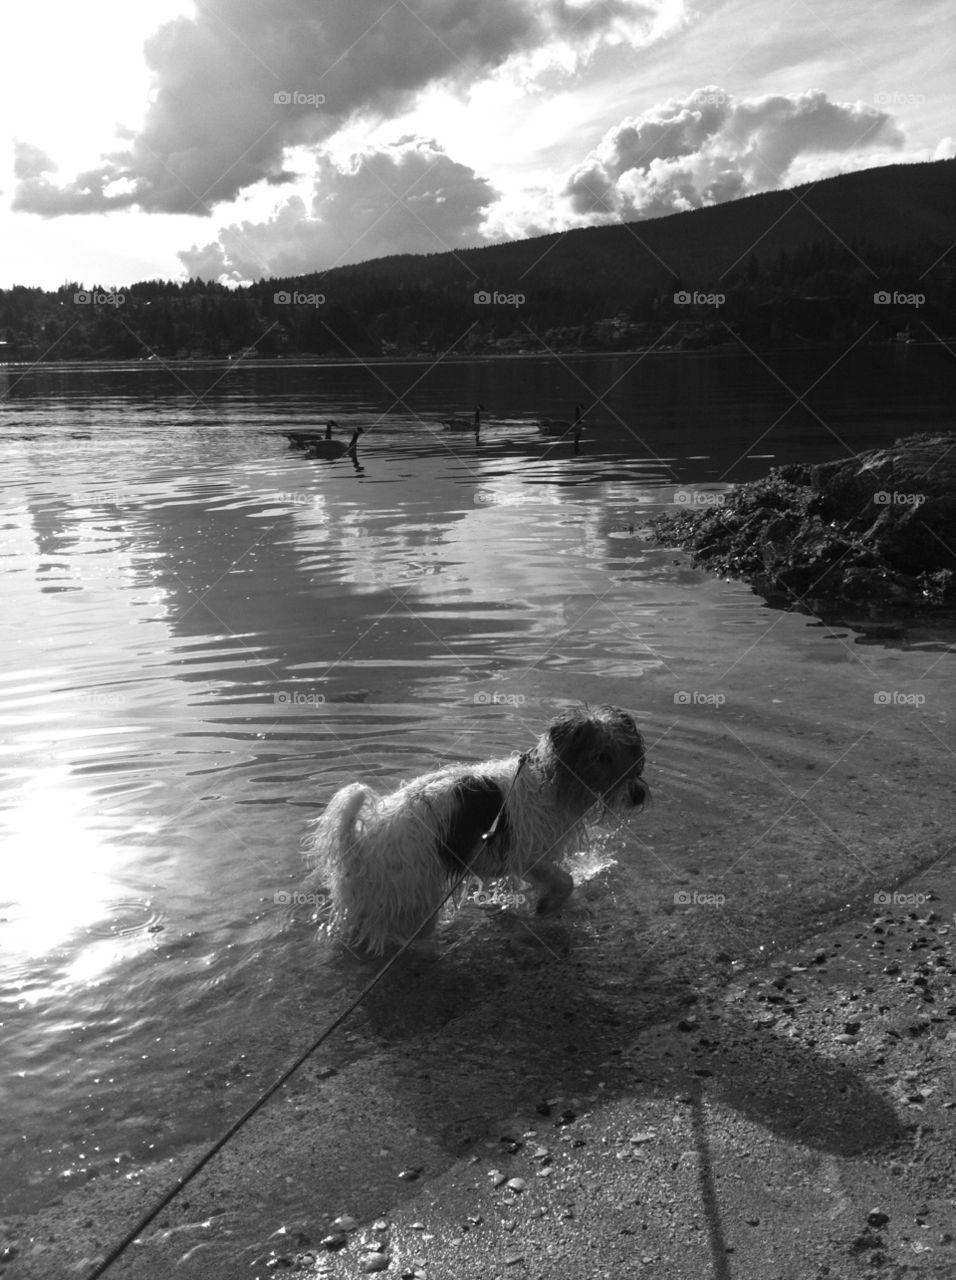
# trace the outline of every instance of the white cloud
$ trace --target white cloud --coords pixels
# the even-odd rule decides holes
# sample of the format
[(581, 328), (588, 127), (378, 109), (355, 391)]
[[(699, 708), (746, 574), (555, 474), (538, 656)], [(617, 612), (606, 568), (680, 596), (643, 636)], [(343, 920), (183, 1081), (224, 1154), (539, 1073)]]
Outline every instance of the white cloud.
[(40, 148), (31, 144), (14, 140), (14, 155), (13, 172), (15, 177), (20, 180), (37, 180), (45, 173), (55, 171), (57, 167), (53, 160)]
[(569, 173), (561, 192), (579, 221), (602, 222), (655, 217), (792, 185), (796, 163), (817, 155), (858, 159), (859, 166), (867, 164), (866, 153), (872, 149), (901, 148), (904, 138), (888, 113), (861, 103), (832, 103), (822, 91), (739, 100), (717, 86), (707, 86), (682, 99), (671, 99), (612, 127), (586, 159)]
[(218, 241), (182, 252), (180, 257), (189, 276), (236, 281), (300, 274), (395, 253), (431, 253), (480, 242), (482, 221), (497, 194), (488, 182), (444, 153), (432, 140), (405, 137), (393, 145), (354, 157), (350, 165), (341, 168), (326, 157), (321, 160), (311, 208), (298, 196), (286, 201), (268, 221), (235, 223), (220, 230)]
[(47, 216), (104, 211), (135, 206), (146, 211), (201, 214), (259, 182), (283, 183), (291, 179), (283, 159), (287, 148), (323, 143), (356, 116), (374, 119), (392, 116), (411, 105), (423, 88), (439, 82), (471, 86), (509, 61), (551, 44), (571, 41), (592, 51), (604, 41), (621, 42), (641, 29), (651, 29), (674, 0), (406, 0), (391, 5), (349, 0), (204, 0), (193, 17), (180, 16), (162, 26), (144, 45), (155, 88), (141, 129), (128, 138), (128, 144), (61, 187), (41, 171), (21, 176), (14, 207)]

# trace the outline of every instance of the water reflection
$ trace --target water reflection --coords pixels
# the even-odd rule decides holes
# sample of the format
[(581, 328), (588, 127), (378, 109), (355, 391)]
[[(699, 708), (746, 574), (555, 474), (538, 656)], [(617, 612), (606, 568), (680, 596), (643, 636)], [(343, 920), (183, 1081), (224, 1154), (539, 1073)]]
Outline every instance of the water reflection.
[[(11, 767), (0, 788), (4, 824), (0, 996), (8, 1010), (1, 1097), (30, 1141), (40, 1183), (77, 1153), (58, 1149), (63, 1132), (94, 1132), (104, 1151), (135, 1146), (137, 1158), (210, 1123), (209, 1094), (178, 1067), (188, 1053), (198, 1075), (215, 1069), (241, 1022), (267, 1046), (275, 1019), (319, 1016), (340, 982), (307, 935), (277, 911), (275, 894), (296, 882), (302, 823), (337, 785), (358, 776), (390, 784), (443, 760), (503, 754), (527, 745), (562, 701), (585, 698), (639, 707), (657, 749), (654, 767), (688, 832), (697, 821), (701, 842), (730, 804), (758, 811), (763, 800), (748, 747), (802, 770), (816, 759), (820, 721), (863, 734), (873, 707), (869, 676), (841, 650), (824, 654), (803, 620), (772, 614), (743, 586), (709, 580), (640, 536), (646, 516), (688, 484), (719, 488), (735, 458), (756, 454), (777, 390), (724, 381), (707, 362), (644, 364), (597, 407), (580, 455), (534, 431), (531, 416), (566, 414), (580, 391), (556, 383), (552, 364), (481, 362), (437, 370), (412, 409), (383, 413), (381, 388), (349, 368), (182, 371), (188, 389), (158, 383), (158, 372), (37, 370), (10, 392), (0, 430), (8, 464), (5, 477), (2, 757)], [(344, 433), (365, 424), (358, 460), (311, 461), (288, 449), (282, 430), (322, 411), (333, 411)], [(481, 441), (439, 439), (431, 420), (481, 400), (491, 411)], [(776, 451), (804, 458), (832, 455), (833, 445), (795, 415)], [(674, 702), (677, 691), (719, 686), (731, 696), (725, 716)], [(602, 866), (648, 854), (644, 834), (608, 836)], [(580, 376), (608, 387), (627, 366), (582, 360)], [(395, 394), (406, 394), (423, 369), (405, 365), (388, 371)], [(153, 1133), (171, 1079), (177, 1082), (177, 1118)], [(660, 851), (669, 865), (693, 858), (682, 836)], [(752, 894), (777, 886), (777, 867), (753, 871)], [(892, 403), (879, 430), (898, 431)], [(733, 479), (767, 465), (754, 456)], [(701, 773), (701, 751), (719, 763)]]

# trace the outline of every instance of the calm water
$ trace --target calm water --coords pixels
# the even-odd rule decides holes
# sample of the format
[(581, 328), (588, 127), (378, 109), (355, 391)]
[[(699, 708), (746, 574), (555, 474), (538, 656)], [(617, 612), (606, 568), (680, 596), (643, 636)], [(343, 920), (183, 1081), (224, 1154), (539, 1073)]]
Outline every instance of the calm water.
[[(0, 371), (2, 476), (2, 737), (0, 922), (0, 1140), (2, 1208), (29, 1208), (103, 1167), (167, 1154), (222, 1127), (274, 1068), (311, 1039), (352, 979), (282, 899), (299, 878), (302, 824), (340, 784), (358, 777), (388, 785), (441, 762), (524, 749), (563, 701), (611, 701), (636, 710), (654, 743), (649, 774), (658, 796), (658, 819), (610, 838), (605, 853), (671, 891), (681, 828), (713, 829), (729, 800), (756, 792), (764, 758), (794, 763), (814, 731), (850, 740), (872, 717), (874, 688), (924, 690), (923, 714), (943, 740), (954, 664), (938, 635), (864, 646), (848, 627), (836, 641), (806, 617), (773, 613), (743, 585), (713, 581), (640, 538), (640, 525), (686, 485), (719, 490), (782, 461), (822, 459), (950, 422), (952, 358), (933, 348), (864, 348), (851, 352), (700, 355), (307, 367), (285, 364)], [(281, 430), (322, 422), (367, 427), (358, 460), (310, 461), (288, 447)], [(566, 417), (576, 400), (594, 406), (582, 454), (541, 438), (527, 423), (534, 415)], [(484, 403), (490, 415), (482, 444), (435, 430), (434, 419)], [(721, 742), (723, 777), (695, 771), (700, 741)]]

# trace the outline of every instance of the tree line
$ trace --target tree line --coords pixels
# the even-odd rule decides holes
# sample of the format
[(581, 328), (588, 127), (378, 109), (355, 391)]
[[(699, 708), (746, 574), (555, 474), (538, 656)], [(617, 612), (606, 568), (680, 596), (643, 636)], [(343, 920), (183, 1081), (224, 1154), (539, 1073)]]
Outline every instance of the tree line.
[(648, 346), (709, 347), (740, 337), (753, 344), (833, 342), (869, 335), (875, 341), (952, 335), (956, 284), (956, 266), (944, 257), (948, 246), (928, 240), (896, 246), (859, 239), (845, 243), (829, 237), (775, 252), (752, 251), (726, 273), (708, 267), (699, 254), (683, 256), (688, 269), (670, 273), (658, 262), (614, 254), (608, 237), (593, 252), (567, 253), (529, 273), (510, 245), (438, 255), (398, 256), (360, 265), (233, 288), (197, 279), (177, 281), (148, 280), (121, 287), (84, 287), (73, 281), (51, 291), (21, 286), (0, 291), (0, 361), (36, 361), (315, 356), (368, 357), (442, 352), (452, 346), (466, 353), (635, 349)]

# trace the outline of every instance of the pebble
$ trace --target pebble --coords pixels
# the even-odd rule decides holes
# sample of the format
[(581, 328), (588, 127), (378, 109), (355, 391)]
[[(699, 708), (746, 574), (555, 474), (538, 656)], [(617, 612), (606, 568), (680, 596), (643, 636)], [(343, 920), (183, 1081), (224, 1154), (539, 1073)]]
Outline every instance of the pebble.
[(512, 1190), (518, 1193), (525, 1191), (527, 1187), (527, 1184), (525, 1180), (519, 1177), (515, 1177), (507, 1180), (507, 1186)]
[(345, 1231), (337, 1231), (326, 1236), (320, 1240), (320, 1246), (328, 1250), (335, 1250), (343, 1248), (347, 1243), (347, 1236)]
[(885, 1226), (890, 1220), (887, 1214), (878, 1209), (874, 1209), (867, 1215), (867, 1222), (871, 1227), (878, 1228)]
[(362, 1261), (361, 1267), (364, 1273), (372, 1273), (386, 1270), (389, 1265), (389, 1255), (377, 1252), (369, 1255)]
[(346, 1232), (354, 1231), (359, 1225), (358, 1220), (349, 1215), (344, 1215), (337, 1218), (333, 1221), (332, 1225), (337, 1231)]
[(507, 1255), (504, 1260), (505, 1266), (512, 1266), (524, 1261), (524, 1255), (519, 1253), (515, 1254)]
[(410, 1167), (399, 1171), (398, 1178), (404, 1181), (416, 1181), (420, 1176), (422, 1171), (422, 1167)]
[(656, 1137), (656, 1131), (652, 1130), (643, 1131), (631, 1136), (629, 1140), (631, 1144), (638, 1145), (653, 1141)]
[(489, 1174), (493, 1187), (497, 1188), (503, 1185), (507, 1180), (505, 1175), (500, 1170), (490, 1170)]

